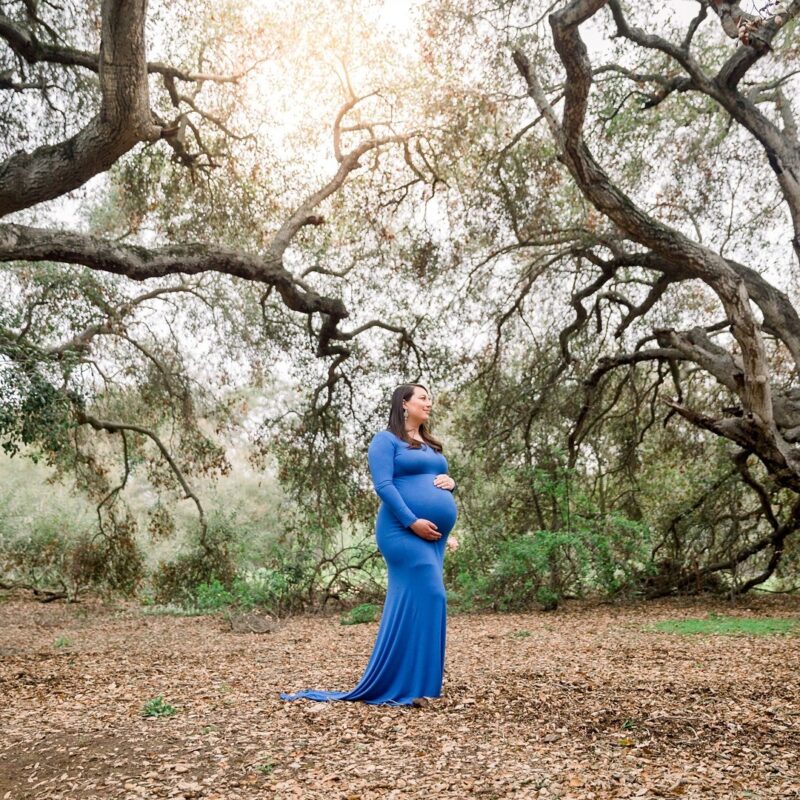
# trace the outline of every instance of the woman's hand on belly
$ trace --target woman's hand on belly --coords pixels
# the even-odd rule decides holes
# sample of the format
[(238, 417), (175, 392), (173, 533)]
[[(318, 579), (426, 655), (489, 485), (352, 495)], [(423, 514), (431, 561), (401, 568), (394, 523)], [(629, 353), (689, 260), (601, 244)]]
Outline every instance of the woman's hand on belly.
[(455, 482), (448, 474), (444, 473), (445, 474), (440, 474), (435, 477), (433, 482), (436, 487), (450, 491), (455, 486)]
[(436, 541), (441, 538), (442, 534), (437, 530), (437, 526), (432, 522), (426, 519), (419, 518), (409, 527), (415, 534), (428, 541)]

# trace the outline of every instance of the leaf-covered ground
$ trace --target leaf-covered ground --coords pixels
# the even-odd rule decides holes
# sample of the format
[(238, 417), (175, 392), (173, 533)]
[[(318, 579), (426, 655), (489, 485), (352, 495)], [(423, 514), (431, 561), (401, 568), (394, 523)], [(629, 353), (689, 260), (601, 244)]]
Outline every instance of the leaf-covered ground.
[[(371, 650), (378, 623), (341, 626), (338, 617), (288, 619), (272, 634), (234, 633), (216, 617), (149, 616), (133, 605), (35, 603), (18, 594), (0, 601), (0, 798), (287, 798), (626, 798), (800, 798), (800, 634), (686, 636), (647, 629), (655, 621), (723, 614), (800, 620), (800, 598), (753, 597), (732, 607), (723, 602), (676, 600), (620, 606), (573, 603), (554, 613), (451, 615), (449, 622), (444, 696), (423, 709), (279, 700), (278, 692), (307, 688), (350, 689), (359, 678)], [(141, 717), (142, 705), (159, 695), (178, 709), (171, 717)]]

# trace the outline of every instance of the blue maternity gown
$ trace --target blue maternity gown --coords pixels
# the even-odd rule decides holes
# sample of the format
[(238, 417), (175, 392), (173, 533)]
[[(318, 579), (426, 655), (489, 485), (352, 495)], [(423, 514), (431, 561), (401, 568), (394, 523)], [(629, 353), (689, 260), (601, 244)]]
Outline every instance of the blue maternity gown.
[[(456, 521), (457, 509), (451, 492), (434, 486), (434, 477), (449, 470), (446, 458), (425, 443), (416, 450), (387, 429), (374, 435), (368, 451), (368, 461), (375, 489), (382, 501), (376, 520), (376, 542), (388, 566), (387, 593), (373, 651), (364, 672), (356, 686), (350, 692), (338, 691), (304, 690), (294, 694), (280, 693), (285, 701), (305, 698), (317, 701), (348, 700), (384, 705), (410, 705), (416, 697), (440, 697), (443, 675), (446, 634), (446, 597), (442, 575), (446, 540)], [(436, 541), (424, 540), (409, 529), (419, 517), (434, 522), (442, 536)]]

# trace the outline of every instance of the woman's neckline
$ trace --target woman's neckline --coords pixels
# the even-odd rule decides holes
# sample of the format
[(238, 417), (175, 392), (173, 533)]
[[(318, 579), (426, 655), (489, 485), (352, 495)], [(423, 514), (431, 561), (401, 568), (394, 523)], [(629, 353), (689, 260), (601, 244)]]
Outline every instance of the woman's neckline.
[[(417, 442), (427, 447), (429, 445), (424, 440), (418, 439), (413, 439), (413, 441)], [(398, 436), (392, 431), (390, 431), (398, 440), (404, 442), (405, 444), (405, 440)]]

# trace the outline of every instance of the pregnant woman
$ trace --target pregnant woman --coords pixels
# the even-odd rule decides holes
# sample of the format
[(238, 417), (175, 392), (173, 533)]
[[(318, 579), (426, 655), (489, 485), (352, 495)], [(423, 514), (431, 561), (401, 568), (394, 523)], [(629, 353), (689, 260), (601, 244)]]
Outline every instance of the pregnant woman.
[(457, 509), (452, 494), (456, 483), (447, 473), (448, 464), (439, 441), (431, 435), (427, 426), (432, 404), (428, 390), (420, 384), (402, 384), (393, 393), (388, 427), (374, 436), (368, 451), (368, 461), (375, 489), (382, 501), (376, 520), (376, 542), (388, 566), (388, 587), (377, 636), (369, 662), (357, 685), (350, 692), (310, 690), (280, 695), (285, 701), (305, 698), (317, 701), (347, 700), (386, 705), (423, 705), (426, 699), (441, 696), (446, 636), (446, 597), (442, 576), (445, 546), (458, 547), (455, 538), (448, 535), (456, 523)]

